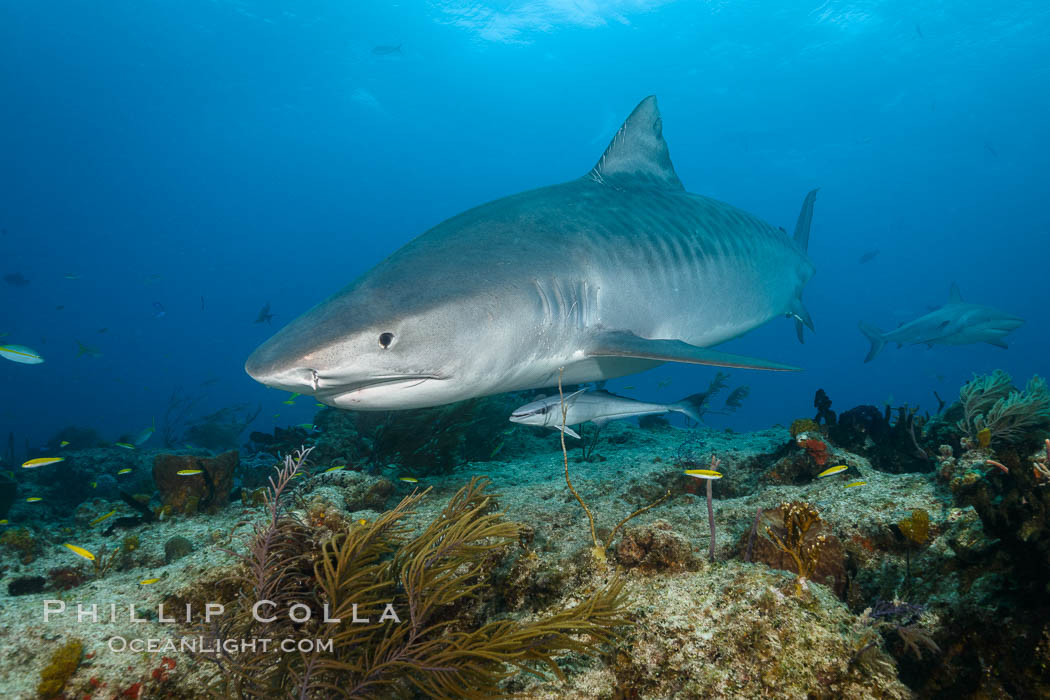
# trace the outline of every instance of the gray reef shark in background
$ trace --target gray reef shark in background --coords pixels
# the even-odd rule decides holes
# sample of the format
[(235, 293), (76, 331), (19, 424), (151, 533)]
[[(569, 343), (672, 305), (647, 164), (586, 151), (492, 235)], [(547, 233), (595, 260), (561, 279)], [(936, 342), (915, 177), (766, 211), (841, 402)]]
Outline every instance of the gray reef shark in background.
[(948, 303), (912, 321), (903, 324), (893, 331), (884, 332), (862, 321), (858, 326), (871, 343), (871, 347), (864, 361), (869, 362), (876, 357), (886, 343), (897, 343), (898, 347), (908, 344), (926, 344), (929, 348), (936, 344), (947, 345), (964, 345), (984, 342), (1006, 349), (1005, 336), (1023, 324), (1025, 320), (1001, 311), (993, 307), (966, 303), (962, 299), (958, 286), (954, 282), (950, 289), (950, 297)]
[(698, 423), (702, 422), (701, 413), (703, 405), (707, 398), (707, 393), (698, 393), (672, 404), (649, 403), (615, 395), (603, 390), (582, 389), (564, 396), (565, 415), (562, 414), (562, 398), (558, 395), (543, 397), (515, 409), (509, 418), (511, 422), (560, 430), (575, 438), (581, 438), (571, 427), (586, 422), (595, 422), (599, 427), (610, 421), (640, 416), (677, 412), (682, 413)]
[(815, 191), (806, 196), (793, 238), (754, 216), (716, 200), (686, 192), (672, 167), (655, 98), (647, 97), (632, 112), (594, 168), (583, 178), (502, 198), (461, 213), (417, 237), (347, 287), (286, 326), (248, 357), (245, 371), (262, 384), (308, 395), (336, 408), (383, 410), (428, 407), (508, 391), (593, 382), (646, 370), (667, 362), (774, 370), (797, 368), (707, 349), (745, 333), (778, 316), (794, 317), (801, 340), (802, 324), (813, 327), (800, 295), (815, 270), (806, 253)]

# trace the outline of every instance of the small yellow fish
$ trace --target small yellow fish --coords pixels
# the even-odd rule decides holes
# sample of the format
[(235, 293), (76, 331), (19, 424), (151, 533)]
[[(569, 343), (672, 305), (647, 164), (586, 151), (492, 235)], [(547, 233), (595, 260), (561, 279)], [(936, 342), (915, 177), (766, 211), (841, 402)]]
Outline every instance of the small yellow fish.
[(92, 526), (102, 522), (115, 514), (117, 512), (115, 509), (93, 520), (89, 524)]
[(68, 441), (64, 440), (60, 442), (60, 448), (68, 446), (71, 443)]
[(636, 387), (633, 385), (629, 385), (631, 386), (626, 386), (622, 388), (622, 391), (625, 391), (636, 390)]
[(0, 525), (6, 525), (10, 522), (6, 519), (0, 519)]
[(135, 449), (135, 445), (128, 443), (120, 442), (116, 442), (118, 443), (113, 443), (117, 446), (126, 449), (133, 450)]
[(149, 578), (143, 580), (139, 582), (141, 586), (142, 585), (150, 585), (155, 583), (159, 581), (161, 579), (159, 578)]
[(838, 465), (829, 468), (823, 471), (817, 475), (817, 478), (821, 478), (841, 473), (845, 471), (849, 468), (848, 465)]
[(310, 423), (297, 424), (299, 425), (295, 426), (307, 431), (311, 431), (315, 428), (314, 424)]
[(691, 470), (686, 470), (684, 473), (689, 476), (700, 479), (720, 479), (723, 475), (719, 471), (704, 469), (693, 469)]
[(125, 468), (120, 470), (116, 473), (119, 475), (130, 473), (133, 471), (131, 468)]
[(97, 488), (98, 483), (94, 481), (93, 482), (89, 482), (90, 487), (93, 488)]
[(95, 555), (89, 551), (81, 547), (68, 543), (64, 543), (64, 546), (71, 550), (74, 553), (86, 559), (93, 561), (96, 559)]
[(184, 469), (176, 472), (177, 475), (182, 476), (188, 476), (197, 475), (203, 473), (203, 469)]
[(315, 403), (315, 406), (321, 408), (325, 408), (326, 406), (325, 404), (319, 403)]
[(369, 521), (366, 519), (362, 518), (357, 521), (359, 525), (363, 525), (361, 526), (367, 525)]
[(406, 477), (399, 477), (399, 480), (403, 482), (410, 483), (418, 483), (418, 479), (413, 477), (409, 477), (405, 476)]
[(867, 482), (863, 480), (859, 480), (851, 482), (844, 485), (844, 488), (848, 488), (857, 487), (861, 486), (866, 485)]
[(323, 473), (328, 473), (337, 471), (345, 469), (346, 465), (337, 465), (339, 466), (334, 466), (327, 469), (322, 472)]
[(28, 497), (27, 499), (26, 497), (26, 502), (31, 503), (38, 502), (44, 500), (40, 497)]
[(30, 348), (20, 345), (4, 345), (0, 347), (0, 357), (19, 363), (28, 364), (39, 364), (45, 362), (40, 354)]
[(293, 392), (289, 398), (282, 403), (289, 405), (294, 405), (295, 401), (302, 394)]
[(36, 468), (64, 461), (64, 458), (58, 457), (46, 457), (40, 458), (31, 459), (22, 464), (22, 468), (27, 469)]

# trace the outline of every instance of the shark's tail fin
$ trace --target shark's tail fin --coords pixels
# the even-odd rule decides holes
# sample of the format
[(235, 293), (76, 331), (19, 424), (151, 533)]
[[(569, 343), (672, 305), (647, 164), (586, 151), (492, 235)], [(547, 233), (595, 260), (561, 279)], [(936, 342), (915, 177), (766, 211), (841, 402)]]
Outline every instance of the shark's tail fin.
[[(807, 194), (804, 200), (796, 225), (793, 238), (798, 249), (803, 253), (807, 252), (812, 219), (815, 200), (818, 190), (814, 189)], [(799, 296), (793, 302), (789, 315), (794, 316), (797, 336), (800, 343), (804, 342), (803, 326), (807, 327), (813, 332), (814, 328), (812, 318)]]
[(675, 403), (667, 407), (672, 411), (681, 413), (697, 423), (702, 423), (702, 415), (704, 411), (704, 405), (708, 397), (706, 392), (701, 392), (686, 397)]
[(886, 342), (883, 332), (876, 328), (862, 321), (859, 324), (859, 328), (863, 334), (867, 337), (871, 345), (870, 349), (864, 361), (866, 363), (874, 359), (884, 346)]

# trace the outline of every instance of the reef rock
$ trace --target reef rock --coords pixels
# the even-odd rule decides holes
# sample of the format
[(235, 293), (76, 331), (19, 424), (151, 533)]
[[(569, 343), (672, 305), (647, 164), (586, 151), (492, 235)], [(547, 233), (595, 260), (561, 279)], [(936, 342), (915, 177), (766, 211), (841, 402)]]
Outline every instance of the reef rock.
[(695, 569), (698, 563), (688, 539), (673, 531), (670, 524), (661, 520), (651, 524), (627, 529), (615, 548), (617, 561), (628, 568), (636, 567), (644, 571), (681, 571)]
[[(191, 514), (206, 511), (213, 511), (227, 504), (232, 485), (234, 473), (239, 463), (238, 451), (229, 451), (216, 457), (164, 454), (155, 457), (153, 469), (153, 479), (160, 493), (164, 506), (174, 513)], [(200, 474), (180, 475), (178, 471), (201, 470)]]
[(192, 543), (184, 537), (180, 536), (175, 536), (166, 541), (164, 546), (165, 556), (165, 563), (169, 564), (190, 554), (194, 549)]

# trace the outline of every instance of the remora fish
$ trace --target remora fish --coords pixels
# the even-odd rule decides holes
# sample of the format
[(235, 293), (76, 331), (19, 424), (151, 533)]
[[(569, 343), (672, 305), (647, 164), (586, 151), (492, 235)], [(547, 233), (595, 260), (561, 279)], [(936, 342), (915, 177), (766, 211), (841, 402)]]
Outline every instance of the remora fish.
[(862, 321), (858, 326), (872, 344), (864, 362), (869, 362), (876, 357), (886, 343), (897, 343), (898, 347), (907, 344), (926, 344), (929, 348), (936, 344), (947, 345), (963, 345), (983, 342), (1002, 348), (1008, 348), (1004, 337), (1024, 323), (1023, 319), (1003, 312), (993, 307), (966, 303), (962, 299), (957, 283), (952, 283), (948, 303), (889, 332), (884, 332)]
[(512, 412), (509, 421), (517, 423), (547, 427), (557, 430), (563, 430), (566, 434), (576, 438), (581, 438), (571, 427), (589, 421), (603, 426), (608, 421), (677, 411), (697, 422), (701, 422), (700, 410), (707, 394), (696, 394), (671, 404), (648, 403), (623, 397), (601, 390), (582, 389), (564, 397), (565, 406), (564, 427), (562, 412), (562, 399), (556, 395), (539, 399), (522, 406)]
[(362, 410), (391, 410), (433, 406), (496, 393), (557, 385), (590, 383), (646, 370), (668, 361), (781, 371), (797, 368), (708, 349), (783, 315), (795, 317), (800, 338), (803, 323), (813, 326), (799, 296), (815, 269), (806, 254), (815, 190), (805, 198), (793, 240), (776, 227), (730, 205), (685, 191), (672, 166), (654, 96), (643, 100), (624, 123), (595, 167), (583, 178), (506, 197), (459, 214), (418, 237), (344, 289), (286, 326), (249, 356), (245, 371), (261, 384), (310, 395), (329, 406)]

